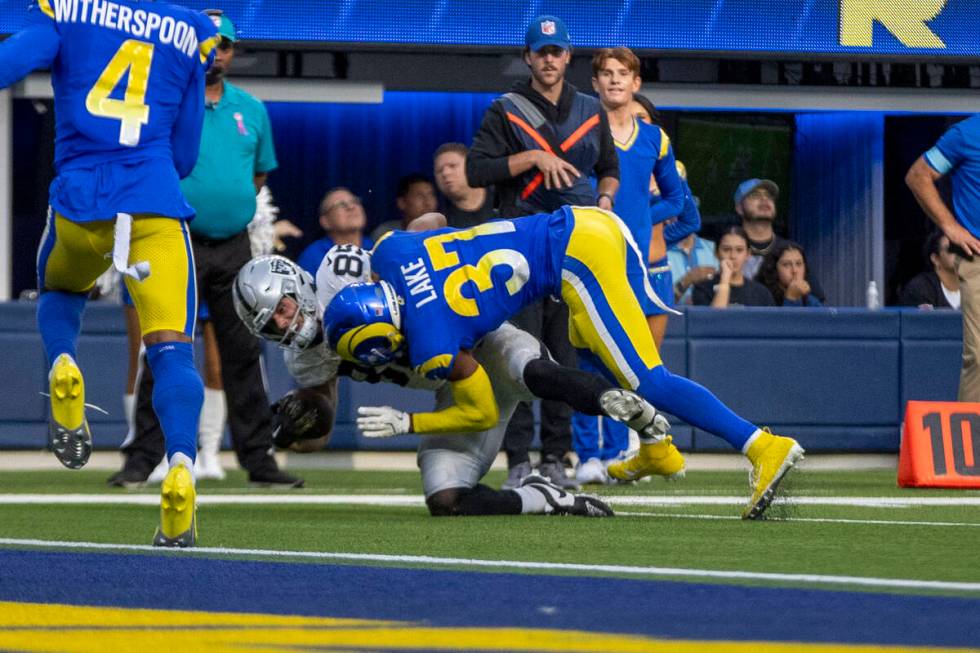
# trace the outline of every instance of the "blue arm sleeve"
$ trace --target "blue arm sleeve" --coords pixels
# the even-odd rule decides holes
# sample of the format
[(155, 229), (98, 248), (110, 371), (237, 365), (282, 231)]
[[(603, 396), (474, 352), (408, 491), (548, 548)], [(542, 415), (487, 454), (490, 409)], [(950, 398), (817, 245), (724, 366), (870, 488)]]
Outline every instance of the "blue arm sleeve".
[(924, 157), (927, 163), (940, 174), (945, 175), (962, 162), (967, 148), (966, 137), (963, 121), (949, 129), (939, 140), (934, 147), (925, 153)]
[(663, 235), (668, 247), (682, 240), (690, 234), (698, 231), (701, 226), (701, 217), (688, 184), (682, 180), (684, 192), (684, 205), (675, 222), (665, 224)]
[[(661, 193), (661, 200), (651, 208), (650, 215), (651, 223), (655, 225), (680, 214), (684, 204), (684, 192), (683, 183), (676, 169), (676, 163), (672, 149), (668, 143), (665, 153), (659, 157), (655, 164), (653, 173)], [(666, 134), (661, 131), (661, 139), (667, 139)]]
[(171, 141), (174, 163), (179, 176), (182, 179), (188, 176), (194, 168), (199, 154), (203, 124), (204, 100), (204, 67), (195, 65), (195, 70), (186, 90), (174, 126)]
[(0, 88), (5, 88), (22, 79), (32, 71), (41, 68), (50, 67), (58, 53), (60, 45), (60, 37), (55, 22), (35, 4), (29, 9), (27, 27), (0, 44)]

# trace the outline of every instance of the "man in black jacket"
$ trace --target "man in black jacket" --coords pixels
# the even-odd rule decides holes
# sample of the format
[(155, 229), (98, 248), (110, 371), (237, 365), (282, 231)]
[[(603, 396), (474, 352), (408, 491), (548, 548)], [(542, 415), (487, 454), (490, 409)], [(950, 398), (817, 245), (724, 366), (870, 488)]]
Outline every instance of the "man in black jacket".
[(959, 310), (960, 305), (960, 287), (959, 278), (955, 268), (955, 255), (950, 252), (948, 238), (940, 231), (936, 231), (927, 239), (923, 252), (931, 267), (913, 278), (905, 285), (901, 297), (901, 305), (925, 308), (947, 309), (951, 308)]
[[(505, 218), (554, 211), (564, 205), (593, 205), (611, 211), (619, 181), (618, 159), (605, 113), (597, 98), (580, 93), (563, 78), (572, 55), (568, 32), (560, 18), (540, 15), (527, 28), (523, 57), (531, 72), (530, 80), (517, 83), (510, 92), (495, 100), (484, 116), (466, 161), (467, 182), (474, 187), (495, 186), (499, 216)], [(575, 353), (567, 338), (567, 307), (557, 301), (548, 300), (523, 310), (514, 321), (522, 328), (541, 339), (559, 364), (575, 366)], [(570, 448), (570, 411), (564, 403), (542, 402), (541, 428), (542, 460), (539, 472), (567, 488), (575, 485), (565, 475), (561, 460)], [(533, 415), (529, 404), (520, 404), (511, 420), (504, 442), (510, 473), (504, 488), (516, 487), (531, 470), (528, 453), (533, 436)], [(599, 182), (595, 190), (587, 177), (591, 172)]]

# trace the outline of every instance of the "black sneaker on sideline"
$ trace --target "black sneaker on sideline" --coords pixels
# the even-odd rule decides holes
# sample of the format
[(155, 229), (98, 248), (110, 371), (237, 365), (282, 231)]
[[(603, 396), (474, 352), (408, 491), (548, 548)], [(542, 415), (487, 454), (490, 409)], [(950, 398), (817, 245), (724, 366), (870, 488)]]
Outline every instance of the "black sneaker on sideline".
[(106, 482), (108, 486), (130, 489), (137, 489), (145, 486), (151, 470), (125, 467), (109, 477)]
[(255, 487), (286, 489), (295, 489), (303, 487), (305, 481), (301, 478), (295, 477), (280, 470), (276, 469), (262, 470), (249, 473), (249, 484)]
[(508, 477), (501, 486), (501, 490), (513, 490), (521, 486), (525, 478), (533, 473), (530, 462), (521, 462), (508, 470)]
[(554, 485), (566, 490), (576, 490), (580, 489), (579, 483), (573, 478), (567, 476), (563, 463), (559, 460), (545, 459), (537, 466), (537, 473), (545, 478)]

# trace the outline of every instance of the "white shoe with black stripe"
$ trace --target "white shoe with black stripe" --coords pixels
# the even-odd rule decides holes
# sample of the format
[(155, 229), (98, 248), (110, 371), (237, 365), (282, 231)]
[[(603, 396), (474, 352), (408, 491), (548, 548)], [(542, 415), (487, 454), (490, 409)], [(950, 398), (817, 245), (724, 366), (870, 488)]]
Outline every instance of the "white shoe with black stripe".
[(547, 504), (546, 514), (559, 515), (571, 515), (587, 517), (610, 517), (615, 515), (608, 505), (593, 495), (577, 495), (569, 493), (538, 474), (531, 474), (523, 480), (522, 487), (529, 488), (541, 493)]

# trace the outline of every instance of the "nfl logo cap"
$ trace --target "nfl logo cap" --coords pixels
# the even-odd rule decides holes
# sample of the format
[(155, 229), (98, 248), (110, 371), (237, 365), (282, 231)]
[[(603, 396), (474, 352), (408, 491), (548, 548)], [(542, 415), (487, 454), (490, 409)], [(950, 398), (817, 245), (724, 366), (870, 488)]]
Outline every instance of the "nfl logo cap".
[(748, 195), (758, 188), (762, 188), (768, 191), (774, 198), (778, 198), (779, 192), (779, 188), (777, 184), (770, 180), (753, 178), (743, 182), (738, 186), (734, 195), (734, 203), (737, 205)]
[(217, 29), (220, 37), (225, 38), (232, 42), (237, 41), (236, 31), (235, 27), (231, 20), (219, 9), (207, 9), (204, 12), (211, 20)]
[(570, 40), (566, 26), (560, 18), (548, 15), (541, 15), (534, 19), (529, 25), (526, 32), (525, 44), (528, 49), (537, 52), (542, 48), (549, 45), (557, 46), (564, 50), (569, 50), (571, 46)]

